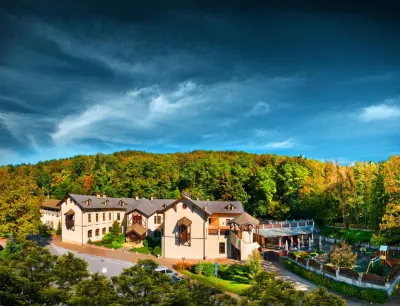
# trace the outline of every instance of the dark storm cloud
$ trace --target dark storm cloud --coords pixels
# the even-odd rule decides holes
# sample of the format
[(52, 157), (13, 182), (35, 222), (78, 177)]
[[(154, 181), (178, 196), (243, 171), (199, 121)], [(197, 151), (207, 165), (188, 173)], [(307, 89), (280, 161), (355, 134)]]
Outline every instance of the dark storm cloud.
[(365, 3), (361, 6), (340, 2), (313, 5), (311, 1), (256, 1), (59, 1), (16, 1), (1, 4), (0, 10), (0, 163), (28, 161), (66, 156), (79, 153), (109, 152), (129, 148), (157, 151), (204, 149), (240, 149), (257, 152), (276, 152), (307, 155), (323, 158), (376, 158), (384, 153), (368, 150), (367, 144), (360, 150), (371, 152), (365, 157), (354, 151), (355, 138), (344, 138), (351, 131), (360, 142), (371, 135), (389, 143), (397, 126), (394, 122), (400, 117), (398, 84), (400, 67), (399, 56), (400, 50), (397, 8), (382, 1), (376, 6)]

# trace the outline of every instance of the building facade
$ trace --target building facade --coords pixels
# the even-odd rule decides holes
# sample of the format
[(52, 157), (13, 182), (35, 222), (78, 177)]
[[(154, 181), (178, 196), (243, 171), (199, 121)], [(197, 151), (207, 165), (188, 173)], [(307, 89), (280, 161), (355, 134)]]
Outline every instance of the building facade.
[(56, 230), (60, 221), (61, 221), (61, 216), (60, 207), (58, 206), (59, 200), (51, 199), (46, 199), (42, 204), (40, 208), (41, 218), (41, 222), (49, 228)]
[[(62, 228), (62, 241), (84, 245), (90, 241), (98, 241), (109, 232), (115, 219), (120, 223), (122, 232), (126, 234), (127, 239), (133, 241), (140, 241), (148, 236), (155, 240), (161, 240), (162, 256), (166, 258), (179, 258), (198, 259), (231, 257), (233, 248), (231, 242), (230, 233), (233, 220), (244, 214), (243, 205), (238, 201), (201, 201), (183, 197), (177, 200), (172, 199), (118, 198), (110, 198), (103, 195), (91, 196), (70, 194), (58, 203)], [(248, 255), (254, 249), (260, 248), (258, 244), (252, 242), (242, 254)], [(252, 233), (248, 233), (248, 237), (253, 237)]]

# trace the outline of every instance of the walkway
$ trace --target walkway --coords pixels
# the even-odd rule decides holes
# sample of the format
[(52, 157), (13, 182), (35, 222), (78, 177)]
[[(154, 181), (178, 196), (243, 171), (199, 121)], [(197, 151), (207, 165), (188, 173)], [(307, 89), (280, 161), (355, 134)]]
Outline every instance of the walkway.
[[(59, 238), (57, 237), (53, 239), (52, 244), (53, 244), (59, 247), (74, 251), (80, 253), (119, 260), (135, 263), (139, 260), (144, 259), (151, 259), (157, 262), (161, 265), (171, 268), (178, 262), (182, 261), (182, 259), (175, 259), (157, 258), (152, 255), (148, 255), (137, 253), (130, 252), (125, 248), (118, 249), (113, 251), (109, 249), (90, 245), (83, 246), (61, 242)], [(207, 259), (210, 261), (217, 261), (221, 264), (230, 264), (236, 262), (238, 262), (227, 258), (223, 259)], [(185, 262), (197, 263), (200, 260), (196, 259), (185, 259)]]

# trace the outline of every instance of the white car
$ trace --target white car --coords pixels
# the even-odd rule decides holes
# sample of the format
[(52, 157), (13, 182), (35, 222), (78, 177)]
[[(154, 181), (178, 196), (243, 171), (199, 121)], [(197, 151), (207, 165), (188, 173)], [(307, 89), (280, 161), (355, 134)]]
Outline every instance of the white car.
[(177, 276), (178, 274), (177, 272), (172, 270), (168, 268), (163, 266), (159, 266), (159, 267), (155, 269), (155, 271), (171, 276)]

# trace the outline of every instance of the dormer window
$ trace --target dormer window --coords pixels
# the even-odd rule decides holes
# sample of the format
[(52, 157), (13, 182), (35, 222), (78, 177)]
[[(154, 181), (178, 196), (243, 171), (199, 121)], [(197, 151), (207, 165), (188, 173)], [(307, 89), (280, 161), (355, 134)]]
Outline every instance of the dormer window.
[(92, 200), (90, 198), (85, 202), (84, 203), (88, 206), (90, 206)]
[(235, 209), (235, 206), (231, 204), (229, 204), (225, 207), (227, 210), (231, 210)]

